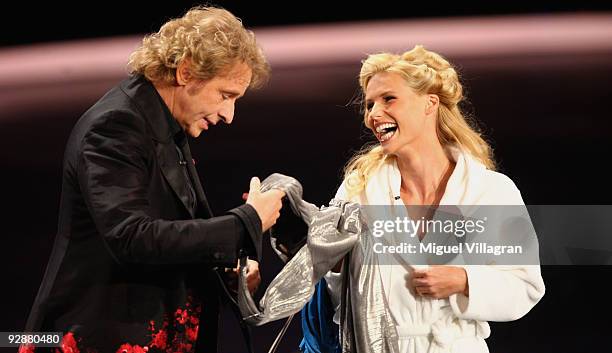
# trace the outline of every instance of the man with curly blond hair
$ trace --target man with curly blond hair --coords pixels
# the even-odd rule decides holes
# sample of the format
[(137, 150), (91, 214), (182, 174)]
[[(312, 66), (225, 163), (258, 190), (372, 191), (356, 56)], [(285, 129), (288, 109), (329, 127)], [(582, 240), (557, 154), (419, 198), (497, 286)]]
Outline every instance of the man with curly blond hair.
[[(217, 217), (212, 215), (190, 152), (187, 135), (195, 138), (218, 123), (232, 124), (236, 100), (243, 96), (248, 88), (261, 86), (268, 78), (269, 66), (252, 32), (245, 29), (240, 20), (226, 10), (212, 7), (195, 7), (182, 17), (168, 21), (158, 32), (147, 36), (129, 58), (130, 77), (108, 92), (81, 117), (72, 131), (65, 152), (58, 232), (44, 278), (28, 320), (26, 330), (32, 332), (63, 332), (62, 351), (85, 352), (215, 352), (220, 293), (218, 268), (234, 268), (239, 256), (260, 257), (262, 234), (278, 219), (283, 193), (277, 190), (261, 192), (258, 178), (251, 179), (249, 194), (245, 204)], [(260, 280), (257, 261), (249, 264), (250, 289), (254, 291)], [(22, 347), (22, 351), (33, 351), (35, 347)]]

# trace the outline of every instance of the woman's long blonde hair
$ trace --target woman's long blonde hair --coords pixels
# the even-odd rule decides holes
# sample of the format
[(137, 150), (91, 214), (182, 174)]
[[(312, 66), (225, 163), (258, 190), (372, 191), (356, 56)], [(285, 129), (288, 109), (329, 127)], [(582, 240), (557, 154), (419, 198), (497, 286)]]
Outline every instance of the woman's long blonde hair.
[[(411, 50), (399, 55), (388, 53), (382, 53), (370, 55), (363, 62), (359, 77), (359, 82), (363, 96), (370, 81), (374, 75), (384, 72), (393, 72), (401, 75), (412, 89), (419, 94), (436, 94), (439, 98), (439, 106), (436, 127), (438, 139), (443, 147), (454, 145), (469, 153), (489, 169), (494, 170), (495, 166), (492, 150), (488, 143), (484, 140), (476, 126), (471, 126), (465, 118), (458, 105), (463, 100), (463, 89), (456, 71), (450, 63), (440, 55), (434, 52), (426, 50), (423, 46), (417, 45)], [(379, 167), (382, 163), (396, 157), (384, 154), (381, 145), (365, 145), (347, 164), (344, 170), (345, 185), (350, 196), (355, 195), (364, 189), (372, 172)], [(365, 108), (364, 121), (369, 128), (368, 112)]]

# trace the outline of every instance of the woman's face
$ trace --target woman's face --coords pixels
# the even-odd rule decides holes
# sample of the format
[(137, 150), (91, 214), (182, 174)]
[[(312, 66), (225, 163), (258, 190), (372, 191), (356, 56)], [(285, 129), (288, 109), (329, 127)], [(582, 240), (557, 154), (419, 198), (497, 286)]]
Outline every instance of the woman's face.
[[(414, 148), (419, 144), (427, 143), (435, 133), (435, 112), (437, 108), (437, 96), (426, 94), (417, 94), (398, 73), (384, 72), (373, 76), (369, 82), (365, 92), (366, 116), (366, 126), (371, 129), (383, 148), (385, 154), (395, 154), (404, 148)], [(432, 103), (436, 109), (431, 109)]]

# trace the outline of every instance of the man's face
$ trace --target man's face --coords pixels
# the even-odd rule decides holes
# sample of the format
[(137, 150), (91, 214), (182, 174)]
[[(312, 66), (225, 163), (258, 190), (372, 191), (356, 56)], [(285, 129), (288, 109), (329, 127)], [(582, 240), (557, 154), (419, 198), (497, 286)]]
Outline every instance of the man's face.
[(174, 101), (175, 106), (171, 109), (175, 118), (187, 134), (193, 137), (198, 137), (203, 130), (208, 130), (211, 125), (216, 125), (219, 121), (230, 125), (233, 119), (236, 100), (244, 95), (251, 81), (252, 71), (245, 63), (238, 63), (213, 78), (205, 81), (191, 77), (183, 86), (177, 87), (176, 94)]

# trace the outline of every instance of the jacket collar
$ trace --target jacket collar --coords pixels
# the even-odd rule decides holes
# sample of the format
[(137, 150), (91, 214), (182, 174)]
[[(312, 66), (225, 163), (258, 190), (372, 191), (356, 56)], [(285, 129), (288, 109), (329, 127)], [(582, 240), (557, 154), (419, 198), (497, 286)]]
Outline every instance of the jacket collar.
[[(120, 88), (131, 100), (145, 117), (149, 124), (153, 140), (157, 141), (156, 148), (156, 153), (160, 168), (165, 178), (192, 218), (198, 216), (205, 218), (213, 217), (198, 176), (189, 148), (186, 135), (171, 113), (152, 83), (141, 75), (134, 75), (121, 83)], [(198, 209), (195, 214), (189, 205), (188, 186), (190, 182), (182, 168), (187, 168), (191, 176), (191, 180), (198, 202)], [(180, 159), (177, 151), (177, 147), (181, 149), (185, 160)]]
[(155, 141), (167, 143), (173, 139), (175, 135), (184, 133), (159, 94), (151, 82), (141, 75), (135, 75), (121, 83), (120, 88), (132, 101), (145, 116), (149, 123)]

